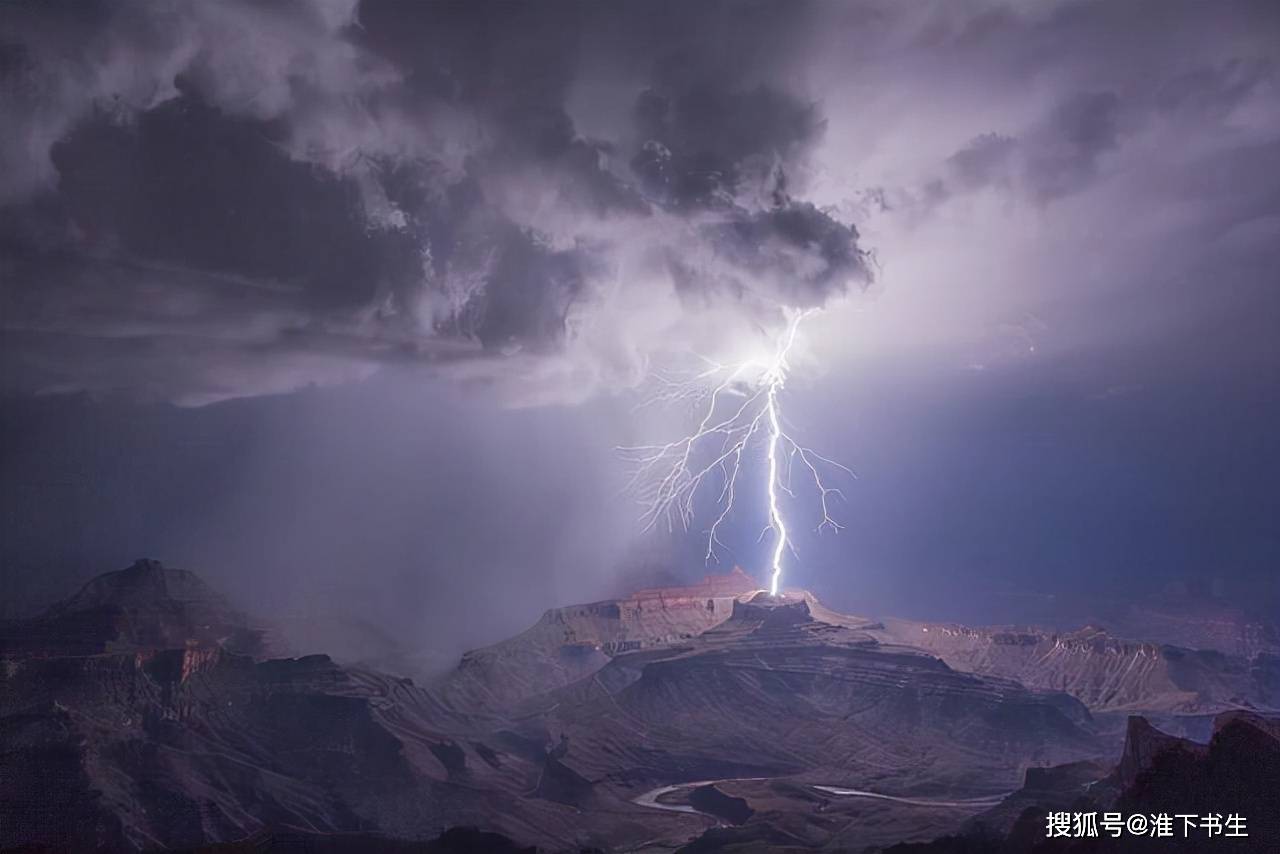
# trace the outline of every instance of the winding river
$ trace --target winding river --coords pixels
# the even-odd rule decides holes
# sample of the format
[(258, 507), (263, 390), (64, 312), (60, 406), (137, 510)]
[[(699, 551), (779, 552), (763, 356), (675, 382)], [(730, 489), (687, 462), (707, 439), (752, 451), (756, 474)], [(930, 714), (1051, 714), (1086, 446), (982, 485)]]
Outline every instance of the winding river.
[[(990, 808), (999, 804), (1006, 795), (1000, 795), (958, 800), (903, 797), (856, 789), (818, 785), (810, 785), (814, 790), (831, 796), (875, 799), (916, 806), (941, 808), (977, 810)], [(633, 799), (633, 803), (641, 806), (673, 812), (700, 814), (719, 821), (717, 816), (699, 810), (688, 804), (662, 804), (657, 798), (672, 792), (714, 784), (763, 780), (768, 778), (726, 778), (728, 779), (697, 781), (664, 786), (653, 789)]]

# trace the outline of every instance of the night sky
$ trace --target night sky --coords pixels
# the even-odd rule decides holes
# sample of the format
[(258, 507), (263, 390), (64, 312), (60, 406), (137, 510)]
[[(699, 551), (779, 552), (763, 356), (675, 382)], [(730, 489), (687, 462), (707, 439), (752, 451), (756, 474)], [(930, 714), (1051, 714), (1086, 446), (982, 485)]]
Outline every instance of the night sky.
[[(447, 654), (521, 629), (547, 607), (607, 596), (630, 584), (703, 574), (699, 536), (641, 537), (615, 446), (672, 439), (693, 412), (634, 410), (653, 369), (768, 345), (788, 308), (812, 308), (785, 401), (794, 433), (854, 469), (838, 535), (799, 533), (787, 581), (847, 611), (998, 622), (1052, 617), (1064, 602), (1140, 601), (1186, 580), (1257, 610), (1280, 607), (1280, 398), (1280, 7), (1268, 2), (681, 2), (565, 3), (229, 2), (7, 3), (0, 7), (0, 595), (5, 616), (40, 608), (88, 578), (145, 555), (194, 570), (259, 613), (355, 622), (409, 647)], [(726, 557), (763, 576), (767, 550), (751, 507), (735, 518)]]

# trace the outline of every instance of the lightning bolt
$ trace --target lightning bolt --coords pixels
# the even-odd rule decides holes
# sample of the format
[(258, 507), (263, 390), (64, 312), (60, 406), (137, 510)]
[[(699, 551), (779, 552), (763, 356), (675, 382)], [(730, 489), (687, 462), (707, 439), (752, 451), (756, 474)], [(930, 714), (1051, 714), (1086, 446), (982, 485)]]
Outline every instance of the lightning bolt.
[(815, 529), (838, 531), (843, 527), (831, 515), (831, 499), (844, 497), (841, 491), (826, 484), (822, 471), (834, 469), (856, 478), (852, 470), (799, 444), (785, 430), (780, 401), (790, 370), (789, 360), (801, 323), (813, 310), (788, 312), (787, 324), (769, 356), (726, 364), (703, 358), (707, 369), (685, 379), (659, 373), (653, 378), (656, 389), (639, 405), (648, 406), (687, 402), (701, 408), (702, 414), (695, 431), (670, 443), (617, 448), (618, 452), (635, 467), (627, 488), (638, 496), (644, 508), (640, 520), (645, 531), (665, 523), (668, 530), (688, 530), (695, 518), (695, 500), (707, 486), (719, 485), (715, 505), (719, 511), (707, 530), (706, 561), (718, 560), (717, 549), (728, 549), (718, 535), (734, 510), (741, 475), (751, 448), (763, 444), (767, 465), (766, 486), (768, 522), (758, 538), (774, 535), (770, 566), (770, 594), (778, 595), (786, 554), (795, 554), (781, 506), (781, 494), (794, 497), (791, 478), (797, 462), (812, 483), (819, 500), (821, 517)]

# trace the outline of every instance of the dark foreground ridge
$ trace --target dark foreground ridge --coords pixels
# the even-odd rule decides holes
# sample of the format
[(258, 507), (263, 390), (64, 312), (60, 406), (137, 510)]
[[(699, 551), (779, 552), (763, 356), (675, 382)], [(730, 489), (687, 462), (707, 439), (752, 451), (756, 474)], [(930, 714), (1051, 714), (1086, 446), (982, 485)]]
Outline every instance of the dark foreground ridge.
[[(1094, 778), (1095, 767), (1066, 766), (1029, 773), (1025, 785), (998, 807), (973, 819), (962, 833), (921, 844), (899, 844), (887, 849), (886, 854), (967, 854), (980, 851), (995, 854), (1050, 854), (1054, 852), (1202, 852), (1216, 850), (1270, 854), (1280, 849), (1280, 804), (1274, 795), (1280, 788), (1280, 721), (1246, 712), (1228, 712), (1217, 717), (1209, 744), (1200, 744), (1159, 732), (1140, 716), (1131, 718), (1121, 760), (1106, 777)], [(1172, 838), (1154, 838), (1126, 833), (1117, 838), (1103, 832), (1096, 838), (1046, 839), (1047, 815), (1052, 811), (1161, 815), (1240, 815), (1246, 818), (1245, 837), (1210, 836), (1202, 827), (1185, 834), (1178, 818)]]
[(370, 833), (318, 833), (299, 830), (273, 830), (263, 831), (241, 841), (185, 849), (186, 854), (255, 854), (259, 852), (282, 852), (314, 854), (425, 854), (538, 854), (538, 847), (521, 845), (502, 835), (473, 828), (461, 827), (447, 830), (435, 839), (424, 841), (403, 840)]

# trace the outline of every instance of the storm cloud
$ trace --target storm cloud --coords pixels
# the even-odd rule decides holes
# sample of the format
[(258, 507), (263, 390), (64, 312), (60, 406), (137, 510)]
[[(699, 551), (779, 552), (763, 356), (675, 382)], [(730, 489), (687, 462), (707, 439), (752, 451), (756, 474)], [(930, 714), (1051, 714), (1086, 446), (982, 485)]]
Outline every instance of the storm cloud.
[[(803, 199), (804, 169), (825, 125), (818, 105), (787, 85), (786, 72), (802, 56), (786, 34), (804, 28), (812, 10), (768, 4), (731, 10), (725, 6), (625, 6), (617, 16), (588, 3), (510, 4), (178, 3), (157, 4), (17, 4), (6, 7), (0, 26), (0, 115), (10, 129), (0, 148), (6, 384), (27, 390), (117, 390), (194, 404), (358, 377), (387, 362), (424, 362), (475, 380), (506, 385), (533, 401), (578, 396), (602, 382), (631, 384), (663, 347), (687, 347), (680, 325), (701, 314), (748, 328), (775, 323), (783, 308), (818, 306), (869, 280), (856, 228)], [(588, 136), (578, 129), (568, 105), (583, 80), (610, 81), (592, 95), (609, 103)], [(574, 383), (529, 381), (549, 361)], [(619, 303), (633, 318), (597, 329)], [(757, 74), (741, 73), (765, 52)]]

